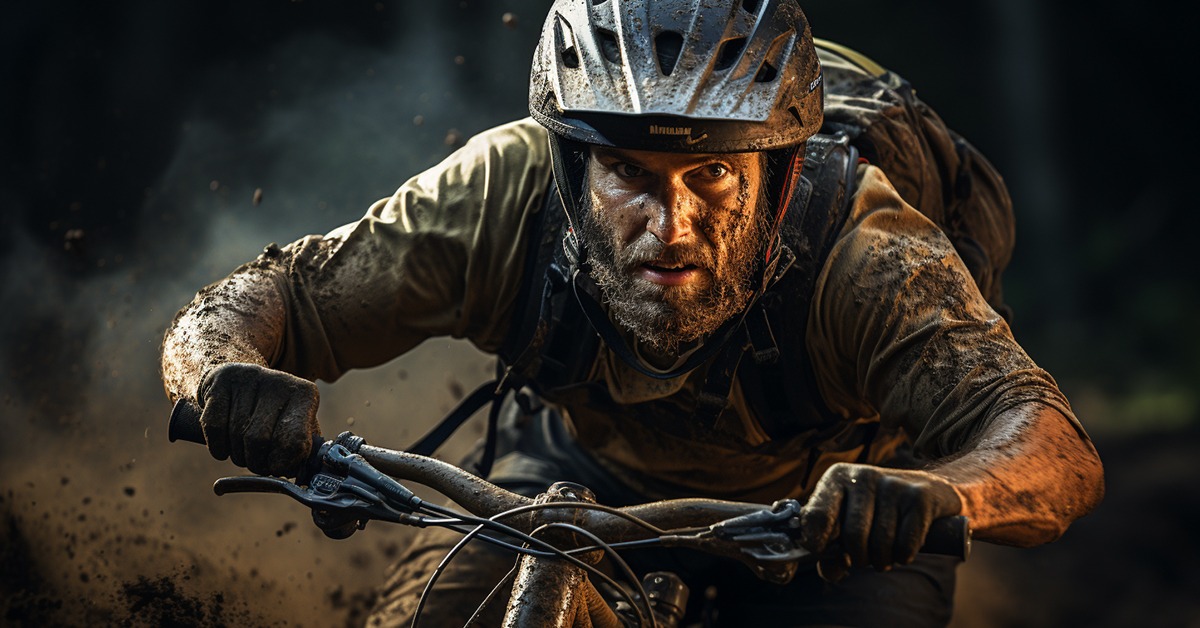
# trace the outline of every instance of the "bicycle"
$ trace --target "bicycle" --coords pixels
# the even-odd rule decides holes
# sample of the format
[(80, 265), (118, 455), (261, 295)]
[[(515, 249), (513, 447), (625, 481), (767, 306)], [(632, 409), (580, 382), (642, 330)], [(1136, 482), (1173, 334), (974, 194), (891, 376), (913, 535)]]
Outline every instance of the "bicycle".
[[(763, 580), (780, 584), (790, 581), (800, 564), (817, 559), (797, 543), (800, 503), (790, 498), (769, 505), (696, 498), (674, 499), (618, 508), (600, 505), (586, 487), (559, 481), (535, 499), (510, 492), (456, 466), (430, 457), (368, 445), (362, 438), (345, 431), (332, 440), (314, 436), (313, 454), (295, 483), (276, 477), (248, 476), (219, 478), (213, 485), (215, 494), (254, 492), (285, 494), (311, 509), (314, 522), (329, 538), (345, 539), (372, 520), (419, 527), (445, 526), (465, 535), (430, 576), (412, 622), (416, 627), (427, 595), (450, 560), (467, 543), (475, 540), (495, 544), (518, 553), (517, 564), (478, 607), (482, 610), (511, 578), (513, 583), (503, 626), (677, 627), (690, 594), (680, 578), (668, 572), (653, 572), (639, 580), (617, 555), (616, 550), (654, 546), (698, 550), (739, 560)], [(971, 546), (967, 518), (959, 516), (935, 520), (920, 551), (967, 559)], [(172, 410), (168, 438), (204, 444), (196, 406), (181, 399)], [(430, 487), (467, 509), (468, 514), (422, 500), (396, 478)], [(607, 554), (629, 585), (625, 587), (595, 565)]]

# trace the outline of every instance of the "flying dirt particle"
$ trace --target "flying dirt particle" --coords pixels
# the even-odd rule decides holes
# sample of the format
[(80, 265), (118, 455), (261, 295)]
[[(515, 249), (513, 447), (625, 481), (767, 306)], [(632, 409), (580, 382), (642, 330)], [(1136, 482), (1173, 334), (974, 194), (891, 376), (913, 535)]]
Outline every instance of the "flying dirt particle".
[(424, 117), (421, 115), (415, 115), (412, 120), (413, 126), (421, 126), (424, 122)]
[(355, 423), (355, 418), (353, 417), (348, 417), (346, 420), (346, 424), (349, 426), (353, 426)]
[(455, 147), (459, 146), (462, 142), (462, 136), (461, 132), (453, 128), (449, 129), (444, 139), (444, 143), (446, 146)]
[(465, 389), (462, 383), (452, 375), (448, 373), (447, 380), (447, 388), (454, 399), (461, 399), (465, 393)]
[(69, 229), (64, 235), (64, 250), (74, 252), (81, 252), (82, 250), (85, 233), (83, 229)]
[(209, 187), (210, 191), (216, 191), (220, 188), (220, 184), (219, 181), (214, 179), (210, 182)]
[(402, 380), (402, 381), (407, 379), (408, 378), (408, 374), (406, 370), (404, 369), (400, 369), (397, 371), (397, 375), (398, 379)]
[(132, 497), (136, 494), (136, 489), (131, 486), (127, 486), (122, 490), (126, 496)]
[(297, 523), (290, 521), (284, 523), (280, 529), (276, 531), (276, 536), (281, 537), (290, 532), (297, 527)]
[(466, 60), (465, 56), (461, 55), (457, 55), (454, 57), (454, 61), (456, 65), (464, 65), (466, 61)]
[(199, 598), (187, 595), (168, 577), (152, 579), (140, 575), (136, 581), (122, 583), (121, 596), (127, 606), (126, 611), (130, 619), (136, 618), (139, 625), (183, 626), (226, 625), (223, 596), (216, 594), (207, 604)]
[(510, 12), (505, 12), (502, 16), (501, 20), (504, 26), (511, 29), (515, 29), (518, 24), (518, 18), (514, 13)]
[(367, 552), (359, 550), (351, 553), (349, 557), (349, 564), (356, 569), (365, 569), (371, 566), (372, 560), (372, 556)]
[(60, 478), (60, 485), (65, 486), (70, 483), (70, 478), (65, 476)]
[(256, 188), (253, 194), (252, 201), (253, 206), (257, 207), (261, 204), (263, 197), (263, 192), (262, 188)]

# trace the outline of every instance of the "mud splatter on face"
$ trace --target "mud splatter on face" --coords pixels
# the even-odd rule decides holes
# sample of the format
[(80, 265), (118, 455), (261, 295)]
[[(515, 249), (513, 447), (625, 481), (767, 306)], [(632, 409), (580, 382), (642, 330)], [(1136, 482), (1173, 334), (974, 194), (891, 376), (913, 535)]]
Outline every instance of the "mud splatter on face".
[[(668, 245), (644, 228), (630, 241), (625, 236), (645, 212), (604, 206), (589, 183), (578, 233), (588, 253), (593, 279), (597, 282), (616, 322), (658, 351), (675, 354), (680, 346), (705, 337), (743, 309), (754, 292), (754, 269), (771, 226), (764, 186), (752, 184), (762, 170), (762, 162), (733, 175), (739, 177), (733, 192), (716, 202), (697, 199), (691, 238)], [(701, 281), (681, 286), (665, 286), (640, 279), (635, 271), (650, 260), (682, 265), (693, 265), (705, 271)], [(645, 210), (643, 200), (637, 209)]]

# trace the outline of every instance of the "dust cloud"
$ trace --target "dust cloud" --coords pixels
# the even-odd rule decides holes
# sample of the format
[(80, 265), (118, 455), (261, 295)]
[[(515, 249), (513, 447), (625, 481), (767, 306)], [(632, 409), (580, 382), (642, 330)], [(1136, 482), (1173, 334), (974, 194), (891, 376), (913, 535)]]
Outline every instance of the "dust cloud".
[[(360, 623), (372, 592), (409, 533), (376, 523), (344, 542), (329, 540), (311, 523), (309, 511), (282, 496), (213, 495), (212, 480), (243, 471), (212, 459), (201, 446), (166, 441), (169, 407), (158, 375), (158, 350), (166, 324), (197, 290), (256, 256), (265, 245), (325, 232), (358, 218), (372, 201), (391, 194), (405, 179), (449, 154), (466, 134), (524, 115), (524, 75), (505, 71), (512, 85), (484, 98), (463, 88), (469, 84), (486, 88), (501, 69), (481, 64), (528, 64), (539, 19), (522, 25), (452, 6), (411, 21), (413, 7), (377, 4), (366, 18), (389, 23), (350, 22), (351, 33), (325, 23), (321, 7), (250, 9), (248, 19), (284, 21), (275, 31), (231, 41), (236, 53), (218, 50), (217, 38), (175, 58), (182, 66), (156, 69), (154, 59), (121, 55), (146, 43), (144, 30), (129, 43), (118, 42), (124, 31), (103, 33), (75, 23), (61, 38), (77, 36), (118, 58), (101, 67), (114, 91), (139, 73), (144, 81), (186, 72), (178, 94), (161, 97), (164, 110), (142, 122), (118, 121), (140, 139), (108, 149), (96, 193), (86, 185), (67, 191), (5, 186), (3, 194), (18, 210), (5, 219), (0, 283), (3, 297), (0, 407), (6, 436), (0, 447), (0, 620), (3, 625), (339, 625)], [(322, 384), (321, 428), (330, 437), (348, 428), (374, 444), (401, 448), (414, 441), (463, 394), (492, 374), (493, 362), (465, 343), (434, 338), (409, 354), (378, 368), (350, 374), (335, 384)], [(477, 421), (466, 426), (440, 454), (456, 460), (483, 431)], [(158, 9), (121, 5), (109, 20), (130, 25), (155, 19)], [(129, 176), (136, 182), (112, 185), (117, 164), (141, 161)], [(33, 79), (31, 100), (66, 89)], [(466, 52), (489, 41), (503, 48), (491, 56)], [(30, 140), (35, 153), (55, 150), (36, 141)]]

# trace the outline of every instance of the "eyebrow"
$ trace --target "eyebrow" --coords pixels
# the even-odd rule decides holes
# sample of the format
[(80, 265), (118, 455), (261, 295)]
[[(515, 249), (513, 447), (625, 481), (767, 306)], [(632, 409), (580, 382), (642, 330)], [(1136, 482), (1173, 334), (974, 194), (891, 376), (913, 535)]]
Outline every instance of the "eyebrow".
[[(605, 157), (622, 161), (641, 168), (646, 163), (637, 157), (638, 151), (626, 150), (602, 146), (594, 146), (592, 150), (592, 156), (597, 159)], [(732, 161), (728, 158), (726, 153), (697, 153), (693, 154), (677, 153), (686, 165), (701, 165), (716, 162), (728, 163)]]

